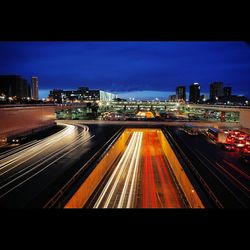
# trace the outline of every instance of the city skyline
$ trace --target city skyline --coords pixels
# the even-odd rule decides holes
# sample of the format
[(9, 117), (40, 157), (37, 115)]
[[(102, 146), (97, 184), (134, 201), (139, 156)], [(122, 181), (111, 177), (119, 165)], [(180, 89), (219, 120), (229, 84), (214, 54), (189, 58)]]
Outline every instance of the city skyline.
[(188, 85), (198, 82), (201, 87), (201, 93), (209, 93), (210, 82), (221, 81), (226, 86), (232, 87), (234, 94), (250, 96), (248, 84), (250, 65), (250, 49), (249, 44), (242, 42), (0, 42), (0, 51), (2, 59), (0, 63), (0, 74), (17, 74), (29, 79), (33, 75), (37, 75), (39, 79), (39, 94), (41, 98), (47, 97), (50, 89), (75, 89), (81, 86), (88, 86), (93, 89), (100, 89), (118, 94), (122, 98), (132, 97), (142, 99), (152, 98), (167, 99), (169, 95), (174, 94), (177, 86), (186, 86), (188, 95)]

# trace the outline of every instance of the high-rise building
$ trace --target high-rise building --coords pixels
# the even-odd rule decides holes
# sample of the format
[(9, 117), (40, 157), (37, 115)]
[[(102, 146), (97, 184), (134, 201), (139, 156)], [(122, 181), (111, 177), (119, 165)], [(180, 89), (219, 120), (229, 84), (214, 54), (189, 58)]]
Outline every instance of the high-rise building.
[(190, 85), (189, 101), (193, 103), (198, 103), (200, 100), (200, 87), (199, 83), (194, 83)]
[(32, 98), (36, 100), (40, 99), (39, 98), (38, 91), (38, 77), (32, 76), (32, 89), (31, 87), (32, 93)]
[(186, 87), (184, 86), (178, 86), (176, 89), (176, 98), (177, 100), (184, 99), (182, 100), (186, 101)]
[(210, 99), (215, 99), (224, 95), (223, 90), (223, 82), (214, 82), (210, 84)]
[(31, 97), (31, 94), (30, 85), (26, 79), (22, 79), (22, 83), (23, 93), (23, 97), (28, 98), (26, 97)]
[(229, 97), (232, 95), (232, 87), (224, 87), (223, 91), (224, 89), (224, 96)]
[(18, 75), (1, 75), (0, 78), (0, 94), (4, 94), (7, 98), (23, 98), (30, 97), (30, 86), (27, 81), (20, 76)]

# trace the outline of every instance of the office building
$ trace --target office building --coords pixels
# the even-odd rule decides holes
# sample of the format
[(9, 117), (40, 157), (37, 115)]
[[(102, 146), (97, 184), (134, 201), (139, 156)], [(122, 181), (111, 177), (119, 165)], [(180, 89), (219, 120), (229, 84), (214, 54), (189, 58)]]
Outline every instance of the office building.
[(38, 88), (38, 77), (32, 76), (32, 84), (31, 88), (32, 92), (32, 99), (37, 100), (39, 99)]
[(215, 99), (219, 97), (224, 96), (223, 87), (223, 82), (214, 82), (210, 84), (210, 99)]
[(1, 75), (0, 78), (0, 95), (2, 95), (6, 96), (6, 99), (11, 98), (13, 99), (24, 98), (30, 97), (30, 85), (29, 85), (27, 80), (18, 75)]
[(200, 87), (199, 83), (194, 83), (190, 85), (189, 101), (189, 102), (194, 103), (199, 103), (200, 101)]
[(184, 86), (178, 86), (176, 89), (176, 98), (177, 100), (181, 100), (181, 99), (185, 101), (186, 101), (186, 87)]
[(67, 90), (55, 89), (50, 91), (49, 98), (51, 101), (60, 102), (58, 103), (70, 102), (74, 102), (93, 101), (111, 101), (117, 98), (117, 95), (107, 92), (100, 90), (89, 90), (89, 88), (85, 87), (80, 87), (76, 90)]
[(224, 87), (223, 91), (224, 89), (224, 96), (226, 97), (230, 97), (232, 94), (232, 87)]

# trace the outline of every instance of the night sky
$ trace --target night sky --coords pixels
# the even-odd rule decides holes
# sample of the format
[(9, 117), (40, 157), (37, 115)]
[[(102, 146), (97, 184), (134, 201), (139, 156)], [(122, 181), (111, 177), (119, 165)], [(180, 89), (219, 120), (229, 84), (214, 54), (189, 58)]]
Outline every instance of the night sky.
[(33, 74), (39, 77), (39, 94), (41, 98), (48, 96), (48, 91), (55, 88), (64, 89), (75, 89), (80, 86), (86, 86), (92, 89), (99, 89), (115, 93), (124, 98), (132, 97), (140, 99), (154, 98), (167, 99), (169, 94), (175, 94), (176, 85), (185, 85), (188, 93), (190, 84), (197, 82), (201, 84), (201, 93), (209, 93), (209, 84), (214, 81), (223, 81), (225, 86), (231, 86), (234, 94), (250, 97), (249, 79), (250, 75), (250, 44), (243, 42), (0, 42), (0, 74), (18, 74), (29, 80)]

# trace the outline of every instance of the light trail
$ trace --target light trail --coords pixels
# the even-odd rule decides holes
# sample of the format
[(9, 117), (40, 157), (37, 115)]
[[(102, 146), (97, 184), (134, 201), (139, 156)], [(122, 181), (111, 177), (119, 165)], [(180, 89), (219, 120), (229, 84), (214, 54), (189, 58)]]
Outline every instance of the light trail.
[[(128, 151), (126, 152), (125, 153), (125, 157), (124, 161), (119, 162), (120, 164), (118, 164), (117, 169), (119, 169), (119, 173), (115, 180), (115, 183), (114, 183), (106, 201), (104, 205), (104, 208), (107, 208), (113, 195), (115, 194), (115, 189), (117, 188), (118, 184), (121, 179), (123, 172), (125, 168), (128, 163), (129, 158), (131, 155), (131, 154), (133, 151), (136, 139), (136, 133), (134, 133), (132, 138), (131, 139), (131, 146), (130, 146)], [(121, 168), (119, 168), (120, 166), (121, 165)]]
[(246, 178), (248, 180), (250, 180), (250, 176), (244, 172), (239, 169), (233, 164), (224, 159), (223, 160), (223, 161), (237, 172), (242, 176)]
[[(127, 166), (129, 165), (131, 170), (133, 166), (132, 164), (128, 164), (128, 161), (131, 157), (134, 158), (136, 153), (138, 156), (138, 149), (140, 145), (140, 140), (138, 140), (139, 133), (138, 132), (134, 132), (126, 149), (115, 169), (104, 188), (94, 206), (95, 208), (99, 207), (101, 203), (105, 198), (107, 194), (108, 189), (112, 188), (109, 192), (108, 196), (103, 207), (106, 208), (109, 206), (110, 201), (115, 193), (115, 191), (121, 179), (122, 175), (126, 169)], [(119, 198), (119, 204), (121, 207), (121, 203)], [(137, 148), (137, 150), (134, 149)], [(123, 195), (124, 197), (124, 192)]]
[[(89, 137), (84, 141), (78, 144), (70, 150), (68, 150), (69, 148), (69, 146), (66, 146), (63, 150), (59, 150), (61, 151), (55, 153), (53, 152), (50, 154), (25, 168), (24, 168), (10, 176), (8, 176), (6, 180), (13, 178), (12, 180), (7, 182), (6, 184), (0, 186), (0, 190), (13, 182), (19, 179), (25, 175), (38, 168), (44, 164), (48, 162), (49, 162), (49, 165), (51, 165), (50, 161), (55, 158), (55, 159), (53, 162), (57, 161), (79, 147), (83, 144), (84, 144), (95, 136), (94, 134), (93, 136)], [(62, 152), (66, 152), (61, 156), (57, 158)], [(18, 175), (18, 177), (14, 178), (13, 177), (15, 176)], [(25, 172), (22, 174), (20, 173)], [(66, 148), (67, 150), (65, 150)]]
[[(128, 208), (139, 207), (148, 208), (169, 207), (173, 207), (177, 208), (181, 207), (185, 207), (185, 205), (178, 197), (180, 193), (168, 172), (167, 166), (163, 159), (164, 152), (162, 150), (157, 133), (138, 129), (134, 131), (125, 133), (131, 133), (128, 143), (121, 157), (114, 166), (112, 172), (108, 178), (104, 185), (100, 184), (96, 191), (98, 195), (94, 195), (92, 200), (88, 206), (95, 208)], [(158, 194), (163, 194), (162, 199)]]
[[(40, 173), (49, 167), (57, 161), (64, 157), (68, 154), (70, 153), (78, 147), (82, 146), (81, 145), (80, 143), (79, 145), (69, 151), (68, 151), (64, 154), (58, 158), (57, 158), (53, 161), (49, 163), (49, 164), (42, 168), (38, 171), (36, 172), (32, 175), (27, 178), (10, 189), (6, 192), (0, 195), (0, 198), (4, 197), (6, 195), (17, 188), (21, 185), (23, 184)], [(90, 137), (87, 141), (88, 141), (96, 135), (94, 135)], [(16, 181), (14, 180), (21, 178), (19, 177), (12, 181)], [(29, 171), (24, 174), (26, 174), (31, 171)], [(4, 187), (0, 187), (1, 190)], [(9, 181), (8, 186), (10, 183)], [(7, 185), (6, 183), (5, 187)]]
[(147, 202), (145, 205), (146, 208), (150, 207), (154, 208), (157, 207), (156, 191), (154, 173), (153, 174), (152, 157), (152, 153), (151, 155), (149, 144), (150, 146), (150, 138), (149, 136), (150, 134), (149, 131), (145, 137), (145, 149), (146, 165), (144, 168), (145, 173), (146, 171), (146, 175), (147, 189), (144, 188), (144, 194), (142, 195), (148, 196)]
[[(141, 146), (142, 132), (138, 132), (139, 135), (138, 136), (136, 142), (135, 149), (133, 153), (132, 159), (130, 163), (127, 175), (120, 199), (118, 204), (118, 208), (122, 208), (124, 206), (125, 200), (125, 196), (128, 192), (130, 198), (130, 200), (131, 201), (127, 202), (126, 207), (128, 208), (131, 203), (132, 195), (132, 185), (134, 188), (135, 182), (135, 172), (137, 171), (138, 165), (138, 158), (139, 160)], [(128, 186), (131, 181), (132, 183), (130, 187), (130, 190), (128, 191)], [(133, 177), (131, 177), (132, 175), (132, 171), (134, 172)]]
[(229, 172), (217, 162), (215, 162), (217, 166), (217, 168), (218, 166), (220, 170), (225, 173), (230, 177), (232, 178), (232, 180), (248, 192), (248, 194), (245, 193), (249, 199), (249, 195), (250, 189), (248, 188), (241, 182), (236, 178)]
[(2, 164), (0, 164), (0, 170), (6, 167), (15, 162), (19, 161), (27, 156), (29, 156), (31, 157), (27, 159), (29, 159), (33, 158), (35, 155), (39, 154), (50, 146), (52, 146), (56, 143), (68, 136), (75, 130), (76, 130), (76, 127), (72, 125), (66, 125), (67, 127), (65, 130), (61, 131), (55, 135), (53, 135), (42, 140), (37, 144), (36, 145), (23, 150), (20, 152), (15, 153), (15, 154), (5, 158)]
[(136, 162), (135, 165), (136, 167), (134, 169), (132, 180), (131, 188), (129, 193), (128, 202), (126, 207), (128, 208), (132, 207), (136, 185), (138, 177), (138, 170), (139, 160), (140, 150), (142, 142), (143, 133), (140, 134), (140, 139), (138, 149), (139, 147), (138, 152), (138, 154), (136, 158)]
[[(79, 126), (83, 129), (80, 134), (76, 135), (77, 127), (72, 125), (65, 124), (66, 128), (34, 144), (29, 144), (29, 148), (23, 148), (22, 150), (15, 153), (7, 157), (1, 161), (0, 176), (1, 177), (0, 188), (1, 193), (0, 198), (1, 198), (40, 173), (55, 163), (92, 139), (95, 135), (90, 136), (89, 127), (85, 126)], [(46, 155), (46, 149), (48, 152)], [(74, 134), (74, 137), (71, 136)]]
[[(165, 200), (166, 200), (166, 207), (175, 207), (173, 208), (179, 207), (180, 209), (181, 205), (177, 197), (177, 194), (175, 188), (174, 190), (173, 182), (170, 177), (167, 167), (161, 154), (160, 153), (160, 144), (158, 140), (157, 141), (154, 135), (152, 138), (152, 141), (154, 146), (156, 162), (157, 169), (160, 176), (161, 182)], [(172, 200), (173, 198), (173, 202)]]
[[(17, 167), (38, 155), (45, 151), (51, 146), (53, 147), (55, 143), (57, 143), (67, 136), (63, 133), (61, 138), (58, 138), (58, 140), (52, 139), (50, 142), (51, 138), (47, 138), (40, 143), (40, 144), (27, 149), (26, 152), (22, 153), (22, 152), (16, 154), (17, 156), (14, 155), (14, 160), (11, 160), (7, 161), (7, 164), (3, 164), (1, 168), (0, 169), (0, 177), (6, 173)], [(59, 151), (53, 151), (52, 154), (54, 154)], [(69, 131), (65, 131), (65, 133), (69, 134)], [(47, 154), (44, 158), (47, 158), (48, 156)], [(39, 161), (42, 159), (44, 159), (40, 157)], [(13, 164), (16, 162), (16, 163), (14, 166)], [(62, 150), (62, 148), (58, 150)], [(11, 166), (12, 164), (12, 167), (8, 167)]]
[(39, 142), (41, 140), (33, 140), (33, 141), (26, 143), (20, 146), (14, 148), (5, 152), (1, 153), (0, 154), (0, 163), (4, 161), (6, 160), (4, 159), (3, 161), (2, 159), (7, 157), (8, 156), (25, 149), (26, 148), (27, 148)]
[[(214, 163), (212, 162), (205, 156), (200, 152), (197, 150), (195, 150), (198, 154), (210, 164), (211, 167), (212, 165), (214, 169), (213, 170), (205, 164), (204, 165), (209, 171), (212, 175), (214, 175), (219, 182), (227, 189), (230, 194), (234, 196), (243, 207), (248, 207), (244, 204), (245, 203), (238, 198), (238, 197), (225, 182), (225, 181), (222, 180), (218, 175), (219, 174), (216, 174), (214, 170), (215, 170), (219, 171), (220, 174), (221, 174), (228, 179), (228, 176), (224, 173), (218, 169), (218, 166), (216, 169), (216, 165), (212, 164)], [(244, 190), (238, 189), (242, 191)], [(243, 194), (245, 195), (244, 191)]]

